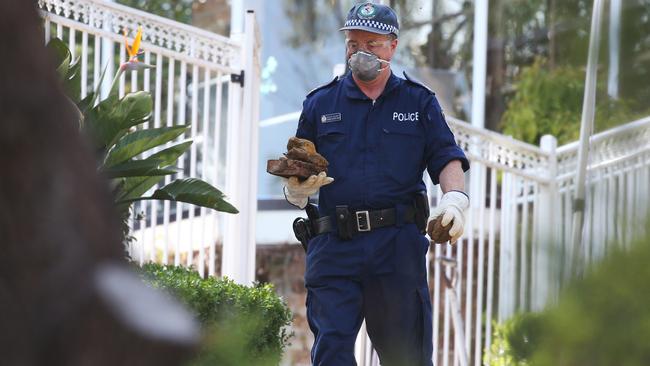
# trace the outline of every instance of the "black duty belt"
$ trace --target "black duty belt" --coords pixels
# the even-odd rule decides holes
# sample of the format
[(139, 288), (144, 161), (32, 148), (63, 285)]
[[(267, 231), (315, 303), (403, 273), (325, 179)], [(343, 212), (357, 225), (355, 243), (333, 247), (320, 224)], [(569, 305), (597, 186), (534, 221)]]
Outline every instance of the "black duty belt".
[[(339, 236), (343, 239), (349, 239), (355, 234), (371, 231), (378, 228), (392, 226), (397, 223), (397, 213), (395, 208), (371, 210), (349, 211), (346, 206), (337, 206), (336, 211), (336, 219)], [(312, 221), (314, 235), (317, 235), (333, 231), (332, 218), (329, 216), (325, 216)], [(403, 214), (402, 223), (415, 223), (415, 208), (406, 206)]]

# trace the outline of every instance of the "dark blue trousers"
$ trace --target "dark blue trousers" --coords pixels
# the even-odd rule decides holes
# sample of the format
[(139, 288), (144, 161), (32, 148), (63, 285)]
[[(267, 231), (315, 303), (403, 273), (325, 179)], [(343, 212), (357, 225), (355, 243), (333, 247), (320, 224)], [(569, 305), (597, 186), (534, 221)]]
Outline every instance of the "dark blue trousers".
[(305, 281), (307, 292), (307, 315), (310, 328), (316, 338), (311, 353), (312, 364), (319, 366), (341, 366), (356, 365), (354, 354), (355, 339), (364, 318), (368, 333), (383, 366), (432, 366), (432, 326), (431, 309), (426, 276), (425, 258), (430, 242), (418, 232), (414, 224), (382, 228), (355, 236), (352, 240), (342, 241), (333, 233), (319, 235), (310, 241), (307, 254)]

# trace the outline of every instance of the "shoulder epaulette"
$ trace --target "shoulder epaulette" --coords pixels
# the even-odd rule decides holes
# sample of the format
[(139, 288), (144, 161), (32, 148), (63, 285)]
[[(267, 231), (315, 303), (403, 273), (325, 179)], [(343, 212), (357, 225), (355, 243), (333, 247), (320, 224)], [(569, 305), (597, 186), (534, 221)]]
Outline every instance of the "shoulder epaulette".
[(319, 86), (313, 89), (308, 93), (306, 97), (309, 97), (319, 90), (323, 89), (332, 85), (338, 82), (339, 81), (339, 77), (337, 75), (333, 80), (325, 84)]
[(435, 95), (435, 92), (433, 91), (427, 86), (421, 82), (416, 80), (411, 77), (404, 71), (403, 74), (406, 80), (411, 83), (415, 85), (419, 86), (425, 89), (429, 92)]

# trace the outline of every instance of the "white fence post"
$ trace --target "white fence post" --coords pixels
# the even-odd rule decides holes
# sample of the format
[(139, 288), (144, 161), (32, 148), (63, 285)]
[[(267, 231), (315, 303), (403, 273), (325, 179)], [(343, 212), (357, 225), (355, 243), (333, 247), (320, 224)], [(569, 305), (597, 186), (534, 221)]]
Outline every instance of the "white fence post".
[[(556, 202), (558, 198), (555, 180), (557, 173), (557, 139), (550, 135), (544, 135), (541, 139), (540, 149), (549, 154), (548, 170), (545, 172), (550, 180), (548, 184), (540, 185), (539, 193), (536, 197), (537, 214), (534, 218), (536, 236), (533, 241), (532, 281), (531, 292), (531, 308), (535, 311), (541, 311), (554, 293), (552, 275), (556, 266), (552, 264), (552, 258), (557, 252), (559, 239), (556, 234), (556, 219), (559, 215), (558, 210), (559, 206)], [(561, 266), (557, 265), (557, 270)]]
[(258, 111), (259, 59), (257, 55), (259, 45), (254, 11), (246, 12), (244, 34), (237, 37), (244, 37), (241, 57), (243, 74), (240, 86), (232, 84), (229, 93), (235, 93), (229, 97), (231, 102), (228, 130), (228, 144), (226, 166), (226, 192), (234, 206), (238, 208), (239, 214), (227, 216), (224, 234), (222, 265), (222, 275), (231, 278), (237, 283), (249, 285), (254, 279), (255, 267), (255, 225), (257, 205), (257, 189)]

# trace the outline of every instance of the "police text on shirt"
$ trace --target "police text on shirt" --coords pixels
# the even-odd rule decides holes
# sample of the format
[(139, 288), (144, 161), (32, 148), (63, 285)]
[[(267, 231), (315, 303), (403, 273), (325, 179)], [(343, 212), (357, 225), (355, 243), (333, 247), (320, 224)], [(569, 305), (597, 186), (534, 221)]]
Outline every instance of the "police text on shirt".
[(402, 122), (407, 121), (412, 121), (414, 122), (419, 120), (419, 112), (402, 113), (394, 112), (393, 115), (393, 121), (398, 121)]

